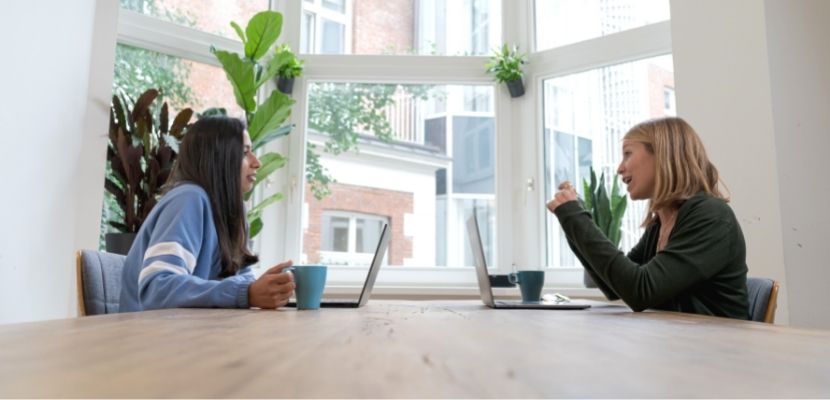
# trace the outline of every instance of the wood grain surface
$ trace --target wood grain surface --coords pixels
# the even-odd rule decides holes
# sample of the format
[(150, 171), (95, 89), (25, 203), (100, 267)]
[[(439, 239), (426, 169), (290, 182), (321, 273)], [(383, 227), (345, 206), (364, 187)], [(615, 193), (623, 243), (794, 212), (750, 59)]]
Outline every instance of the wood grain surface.
[(0, 326), (0, 397), (294, 397), (397, 397), (513, 397), (830, 397), (830, 332), (676, 313), (656, 312), (633, 313), (625, 307), (597, 306), (585, 311), (491, 310), (476, 301), (374, 301), (362, 309), (325, 309), (314, 311), (180, 309), (110, 315)]

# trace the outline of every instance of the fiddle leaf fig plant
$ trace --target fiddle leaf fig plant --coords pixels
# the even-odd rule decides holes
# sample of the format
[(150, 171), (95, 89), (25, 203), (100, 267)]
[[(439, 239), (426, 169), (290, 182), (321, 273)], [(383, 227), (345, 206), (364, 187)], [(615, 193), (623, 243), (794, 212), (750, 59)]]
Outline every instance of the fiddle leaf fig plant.
[[(263, 86), (277, 75), (286, 63), (286, 56), (280, 56), (279, 46), (270, 58), (265, 57), (280, 36), (284, 18), (281, 13), (273, 11), (264, 11), (256, 14), (250, 19), (244, 31), (235, 21), (231, 25), (244, 44), (244, 55), (211, 47), (211, 51), (221, 64), (233, 89), (236, 102), (245, 113), (249, 133), (254, 151), (260, 149), (268, 143), (289, 133), (294, 126), (286, 123), (290, 117), (294, 100), (278, 90), (272, 90), (261, 103), (257, 103), (257, 94)], [(253, 190), (245, 194), (245, 201), (249, 200), (254, 189), (268, 178), (270, 174), (283, 167), (287, 162), (287, 157), (275, 152), (267, 152), (259, 157), (261, 164)], [(247, 217), (250, 228), (250, 237), (255, 237), (263, 227), (261, 216), (264, 207), (282, 199), (282, 193), (276, 193), (260, 201), (249, 210)], [(213, 108), (210, 113), (223, 112), (218, 108)]]

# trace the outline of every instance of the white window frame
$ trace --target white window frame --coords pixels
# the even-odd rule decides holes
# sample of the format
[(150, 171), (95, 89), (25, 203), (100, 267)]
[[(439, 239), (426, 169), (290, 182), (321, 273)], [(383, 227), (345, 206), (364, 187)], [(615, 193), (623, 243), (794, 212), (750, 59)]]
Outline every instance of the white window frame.
[[(273, 174), (258, 197), (279, 191), (286, 199), (264, 211), (265, 226), (255, 245), (262, 259), (261, 270), (273, 263), (287, 259), (299, 260), (302, 243), (305, 147), (307, 84), (313, 81), (461, 85), (495, 85), (494, 113), (496, 126), (495, 153), (496, 254), (490, 273), (508, 273), (514, 268), (537, 268), (546, 262), (545, 235), (545, 208), (544, 183), (542, 85), (543, 80), (612, 65), (671, 53), (671, 22), (667, 21), (531, 54), (525, 77), (526, 95), (512, 100), (503, 85), (496, 85), (482, 67), (488, 60), (488, 56), (454, 56), (302, 55), (307, 69), (295, 84), (294, 98), (298, 100), (290, 118), (296, 127), (288, 137), (268, 144), (269, 150), (289, 155), (289, 165)], [(117, 42), (211, 65), (220, 66), (208, 49), (211, 45), (239, 52), (243, 47), (238, 41), (185, 27), (126, 10), (120, 10)], [(378, 279), (377, 293), (416, 294), (476, 294), (477, 286), (473, 269), (468, 267), (397, 267), (384, 269)], [(501, 0), (502, 42), (516, 44), (525, 51), (533, 48), (534, 33), (533, 0)], [(582, 288), (582, 268), (547, 270), (546, 290), (557, 290), (574, 295), (597, 295), (596, 291)], [(284, 13), (282, 41), (298, 50), (303, 1), (272, 1), (271, 8)], [(365, 268), (342, 268), (331, 271), (329, 279), (332, 286), (358, 287), (365, 277)]]

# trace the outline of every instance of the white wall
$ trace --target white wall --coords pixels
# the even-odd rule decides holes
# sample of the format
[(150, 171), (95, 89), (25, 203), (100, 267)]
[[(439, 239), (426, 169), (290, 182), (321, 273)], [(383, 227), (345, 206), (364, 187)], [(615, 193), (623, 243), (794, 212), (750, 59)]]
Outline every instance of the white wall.
[(783, 283), (776, 322), (802, 326), (830, 327), (830, 311), (823, 303), (830, 284), (830, 272), (821, 249), (826, 247), (828, 216), (823, 205), (828, 197), (828, 180), (820, 176), (828, 143), (830, 80), (830, 48), (825, 44), (830, 32), (825, 22), (830, 16), (830, 2), (823, 0), (730, 0), (672, 0), (672, 30), (678, 112), (698, 130), (733, 195), (732, 205), (742, 225), (747, 244), (750, 275), (771, 277)]
[(75, 315), (76, 306), (74, 250), (81, 248), (96, 248), (100, 220), (108, 111), (118, 8), (118, 1), (40, 1), (15, 0), (4, 2), (0, 22), (0, 37), (4, 37), (3, 60), (0, 64), (0, 87), (4, 91), (0, 101), (0, 174), (4, 188), (0, 205), (0, 323), (70, 317)]
[(830, 0), (765, 0), (770, 77), (776, 148), (778, 156), (778, 170), (784, 258), (790, 305), (790, 321), (793, 325), (830, 328), (830, 311), (827, 306), (827, 295), (830, 291), (830, 264), (827, 253), (830, 222), (827, 204), (830, 197), (830, 181), (825, 177), (827, 154), (830, 148), (830, 48), (827, 41), (830, 36)]

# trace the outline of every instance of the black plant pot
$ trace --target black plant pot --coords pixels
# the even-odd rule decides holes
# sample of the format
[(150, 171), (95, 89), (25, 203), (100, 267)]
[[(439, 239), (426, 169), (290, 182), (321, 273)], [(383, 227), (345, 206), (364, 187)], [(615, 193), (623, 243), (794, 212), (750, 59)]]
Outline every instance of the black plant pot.
[(506, 82), (509, 92), (512, 98), (520, 97), (525, 94), (525, 90), (522, 79), (515, 80)]
[(295, 78), (289, 78), (279, 77), (277, 80), (277, 89), (286, 94), (291, 94), (293, 91), (293, 89)]
[(583, 282), (586, 288), (597, 288), (596, 284), (587, 271), (583, 271)]
[(107, 252), (117, 254), (126, 255), (129, 251), (136, 237), (136, 233), (107, 233), (105, 236), (105, 247)]

